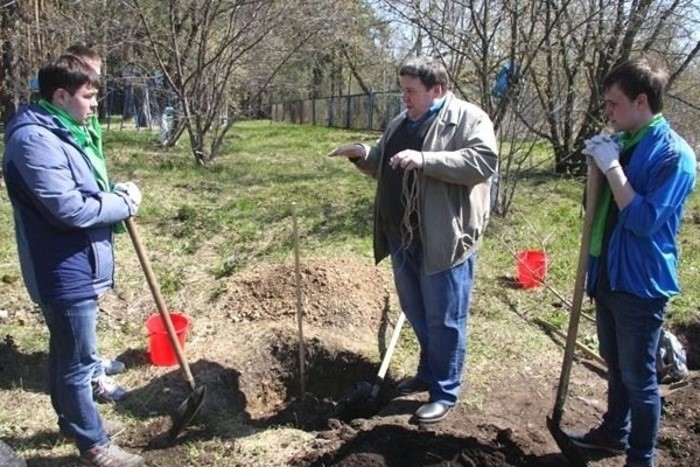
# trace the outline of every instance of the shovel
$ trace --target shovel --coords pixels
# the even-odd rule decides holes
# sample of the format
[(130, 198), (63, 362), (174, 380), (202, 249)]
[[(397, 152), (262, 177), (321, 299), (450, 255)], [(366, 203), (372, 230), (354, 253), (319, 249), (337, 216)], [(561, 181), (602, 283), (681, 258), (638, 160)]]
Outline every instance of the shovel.
[(373, 416), (378, 410), (380, 402), (378, 395), (386, 374), (405, 320), (405, 314), (401, 312), (395, 325), (389, 345), (386, 351), (373, 385), (366, 381), (356, 383), (350, 391), (341, 398), (336, 409), (336, 414), (340, 419), (349, 420), (356, 418)]
[(181, 345), (176, 335), (169, 312), (166, 307), (148, 257), (135, 224), (132, 218), (126, 218), (125, 224), (133, 243), (138, 257), (162, 320), (165, 324), (170, 343), (175, 351), (177, 359), (187, 381), (190, 391), (190, 395), (177, 409), (172, 415), (172, 426), (168, 432), (167, 437), (168, 442), (172, 444), (184, 428), (189, 424), (199, 411), (204, 400), (206, 389), (205, 385), (196, 385)]
[(591, 163), (588, 168), (586, 192), (586, 205), (573, 299), (570, 315), (565, 350), (555, 404), (551, 416), (547, 418), (547, 427), (565, 458), (575, 467), (586, 467), (587, 463), (586, 458), (579, 448), (573, 444), (569, 436), (561, 429), (561, 425), (573, 361), (581, 313), (592, 228), (595, 215), (595, 211), (601, 187), (601, 172)]

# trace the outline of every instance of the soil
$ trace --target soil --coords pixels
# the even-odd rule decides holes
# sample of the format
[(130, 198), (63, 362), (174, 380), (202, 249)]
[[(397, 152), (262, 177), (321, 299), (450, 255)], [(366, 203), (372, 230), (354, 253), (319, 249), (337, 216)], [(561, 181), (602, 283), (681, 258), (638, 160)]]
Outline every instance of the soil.
[[(273, 427), (293, 426), (316, 436), (285, 464), (300, 467), (400, 467), (425, 466), (506, 467), (567, 466), (544, 423), (551, 410), (559, 374), (560, 342), (551, 346), (550, 355), (509, 355), (494, 382), (481, 383), (482, 405), (459, 404), (444, 422), (431, 426), (418, 426), (410, 416), (425, 400), (425, 394), (397, 398), (391, 389), (399, 378), (390, 370), (382, 386), (377, 406), (363, 417), (339, 417), (338, 402), (359, 382), (373, 383), (394, 323), (396, 306), (390, 274), (366, 261), (337, 258), (306, 261), (302, 267), (300, 293), (303, 315), (304, 388), (302, 393), (299, 363), (299, 334), (294, 265), (264, 266), (223, 279), (217, 299), (196, 315), (186, 348), (196, 382), (207, 386), (207, 396), (200, 412), (173, 446), (166, 443), (163, 436), (171, 425), (169, 413), (188, 397), (189, 391), (176, 367), (167, 373), (149, 366), (143, 349), (130, 349), (118, 357), (148, 383), (133, 391), (131, 396), (114, 408), (130, 418), (141, 420), (119, 443), (142, 451), (150, 466), (180, 465), (192, 443), (240, 437), (242, 425), (251, 433)], [(700, 379), (694, 371), (687, 384), (667, 394), (659, 445), (659, 465), (666, 467), (694, 467), (700, 464)], [(589, 362), (577, 361), (572, 376), (563, 429), (593, 427), (604, 411), (605, 382), (599, 369)], [(674, 331), (689, 347), (690, 368), (697, 369), (700, 322)], [(117, 294), (111, 294), (101, 304), (112, 322), (127, 321), (133, 311)], [(620, 467), (623, 458), (591, 459), (590, 467)], [(222, 442), (216, 455), (237, 458), (235, 444)], [(22, 364), (34, 368), (46, 354), (21, 356)], [(7, 367), (4, 373), (10, 384), (28, 371)], [(215, 455), (203, 449), (197, 465), (208, 465), (207, 457)], [(5, 343), (6, 356), (20, 359), (18, 351)], [(473, 319), (478, 332), (479, 321), (477, 297)], [(32, 387), (43, 387), (43, 381), (30, 381)], [(9, 360), (0, 355), (0, 367)], [(230, 465), (248, 465), (243, 461)]]

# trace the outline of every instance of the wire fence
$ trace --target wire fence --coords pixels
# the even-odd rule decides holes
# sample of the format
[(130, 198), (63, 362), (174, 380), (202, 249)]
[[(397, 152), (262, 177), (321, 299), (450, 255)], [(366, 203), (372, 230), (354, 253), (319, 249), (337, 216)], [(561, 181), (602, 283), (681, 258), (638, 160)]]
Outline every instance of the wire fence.
[(290, 101), (272, 104), (270, 110), (270, 118), (275, 121), (282, 121), (301, 124), (319, 125), (340, 128), (383, 131), (391, 119), (403, 109), (403, 101), (399, 92), (394, 91), (390, 92), (379, 92)]

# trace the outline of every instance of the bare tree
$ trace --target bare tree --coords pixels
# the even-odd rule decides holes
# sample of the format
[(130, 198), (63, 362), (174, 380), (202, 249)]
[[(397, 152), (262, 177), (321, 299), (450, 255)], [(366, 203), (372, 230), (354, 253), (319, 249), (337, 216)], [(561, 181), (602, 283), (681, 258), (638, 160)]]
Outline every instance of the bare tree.
[[(527, 159), (527, 141), (544, 140), (551, 145), (556, 173), (581, 173), (583, 163), (580, 152), (583, 140), (603, 128), (601, 80), (618, 62), (643, 53), (652, 53), (662, 58), (671, 70), (670, 92), (687, 71), (698, 71), (692, 66), (700, 48), (697, 31), (700, 6), (691, 0), (558, 0), (495, 0), (383, 0), (385, 15), (406, 25), (404, 30), (419, 29), (415, 41), (421, 45), (416, 52), (440, 56), (450, 72), (458, 93), (483, 107), (492, 117), (501, 137), (508, 136), (501, 158), (501, 182), (508, 182), (507, 191), (512, 195), (521, 163)], [(505, 95), (493, 96), (490, 91), (496, 73), (505, 64), (511, 64), (510, 87)], [(687, 105), (699, 107), (697, 99)]]

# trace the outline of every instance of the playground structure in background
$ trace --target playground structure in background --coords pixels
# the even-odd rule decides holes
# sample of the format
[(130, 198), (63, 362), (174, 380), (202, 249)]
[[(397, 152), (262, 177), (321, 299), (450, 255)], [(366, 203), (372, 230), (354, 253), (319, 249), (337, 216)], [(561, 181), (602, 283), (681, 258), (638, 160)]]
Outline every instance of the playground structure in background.
[(155, 126), (159, 132), (158, 140), (161, 145), (167, 145), (174, 126), (177, 102), (175, 95), (165, 84), (161, 74), (153, 76), (138, 76), (112, 77), (107, 80), (105, 93), (100, 100), (104, 110), (104, 126), (106, 130), (112, 129), (112, 116), (120, 115), (118, 130), (124, 129), (125, 124), (132, 120), (137, 131), (142, 129), (153, 130)]

